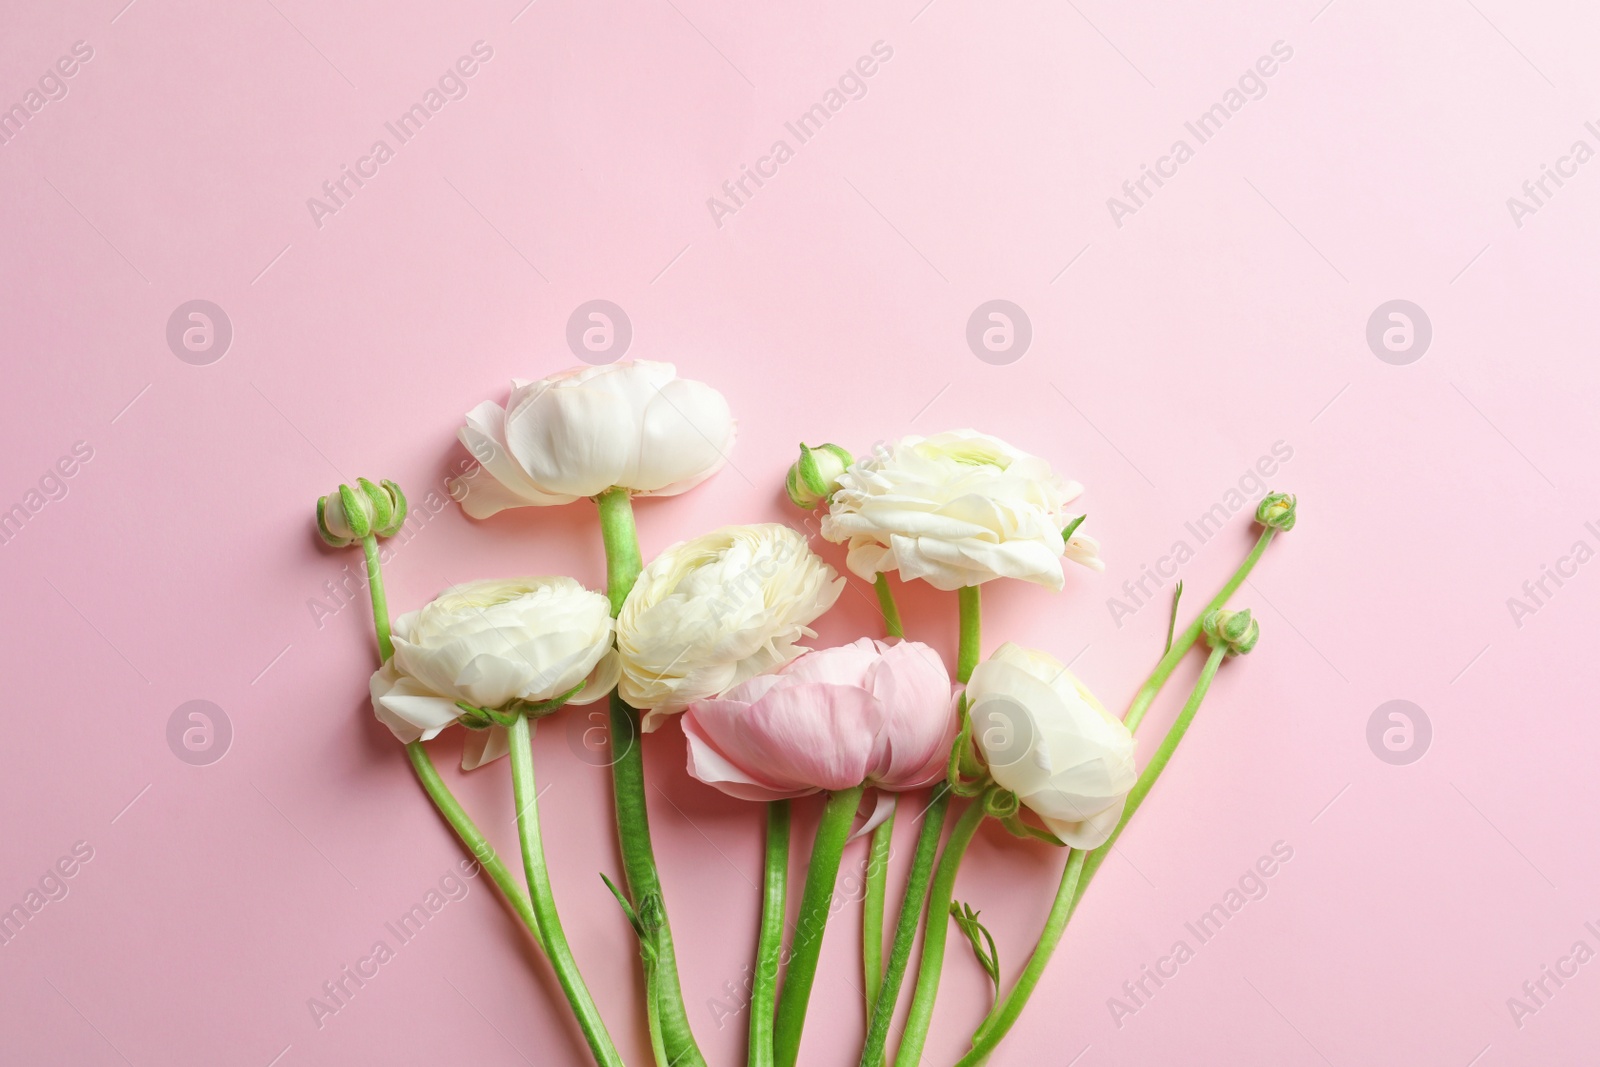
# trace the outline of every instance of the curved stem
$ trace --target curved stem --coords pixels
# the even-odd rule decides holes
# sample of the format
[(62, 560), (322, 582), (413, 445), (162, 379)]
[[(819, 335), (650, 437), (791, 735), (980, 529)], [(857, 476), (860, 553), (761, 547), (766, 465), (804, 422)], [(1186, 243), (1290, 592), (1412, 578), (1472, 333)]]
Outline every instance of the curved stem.
[[(406, 745), (407, 755), (419, 781), (437, 809), (478, 863), (487, 871), (506, 901), (528, 929), (536, 944), (543, 950), (544, 940), (527, 894), (517, 883), (492, 846), (448, 788), (422, 744), (415, 742)], [(376, 538), (370, 535), (362, 540), (374, 626), (382, 663), (393, 655), (390, 618)]]
[(369, 592), (381, 662), (387, 662), (393, 653), (390, 620), (376, 536), (369, 535), (361, 540), (365, 558)]
[(957, 1067), (973, 1067), (984, 1062), (1015, 1023), (1042, 974), (1064, 931), (1072, 910), (1072, 904), (1088, 854), (1082, 850), (1074, 850), (1067, 860), (1059, 889), (1034, 952), (1012, 990), (1005, 999), (997, 1003), (975, 1038), (972, 1049), (958, 1061)]
[(778, 1067), (794, 1067), (797, 1060), (808, 1001), (815, 978), (825, 927), (832, 908), (834, 889), (844, 849), (863, 790), (862, 785), (830, 794), (817, 829), (790, 955), (776, 1014), (774, 1034), (774, 1064)]
[(935, 788), (920, 829), (902, 901), (888, 964), (879, 993), (874, 1002), (872, 1013), (859, 1067), (879, 1067), (884, 1062), (887, 1037), (923, 913), (930, 881), (952, 794), (946, 783), (940, 782)]
[(959, 618), (959, 636), (957, 680), (964, 685), (969, 681), (981, 655), (981, 608), (980, 585), (962, 587), (958, 592)]
[(781, 800), (768, 803), (762, 909), (750, 1005), (748, 1065), (752, 1067), (772, 1067), (774, 1018), (778, 975), (781, 966), (783, 931), (787, 915), (787, 883), (790, 841), (790, 801)]
[(903, 626), (894, 595), (885, 573), (881, 572), (875, 578), (874, 585), (884, 622), (886, 634), (891, 638), (900, 638), (904, 636)]
[[(704, 1067), (705, 1062), (692, 1033), (682, 995), (674, 946), (650, 836), (639, 714), (614, 692), (609, 699), (613, 790), (620, 848), (627, 887), (652, 954), (654, 973), (648, 977), (646, 995), (659, 1026), (667, 1063), (677, 1067)], [(613, 616), (617, 615), (643, 568), (630, 497), (626, 489), (612, 488), (596, 497), (607, 565), (607, 593)]]
[(887, 869), (892, 849), (893, 828), (898, 805), (897, 799), (887, 819), (872, 832), (863, 904), (862, 939), (863, 982), (866, 1016), (870, 1022), (883, 977), (883, 929), (887, 889)]
[(524, 870), (533, 909), (545, 938), (547, 955), (597, 1063), (605, 1067), (623, 1067), (623, 1061), (614, 1046), (573, 958), (557, 913), (549, 880), (538, 821), (537, 800), (530, 740), (531, 728), (527, 717), (519, 715), (507, 729), (517, 821), (523, 856)]
[(941, 975), (956, 877), (966, 850), (985, 814), (983, 802), (973, 802), (963, 813), (946, 843), (935, 874), (927, 908), (921, 961), (910, 1010), (895, 1062), (897, 1067), (914, 1067), (921, 1059), (931, 1021)]
[(1262, 556), (1277, 530), (1272, 527), (1264, 527), (1256, 543), (1232, 576), (1206, 606), (1174, 641), (1136, 694), (1124, 718), (1125, 726), (1134, 731), (1177, 665), (1199, 637), (1203, 618), (1209, 611), (1222, 608), (1248, 576)]
[(514, 879), (510, 871), (489, 842), (444, 783), (430, 757), (420, 741), (405, 745), (408, 756), (418, 778), (432, 801), (474, 858), (490, 876), (507, 902), (528, 929), (541, 950), (546, 946), (527, 893)]
[(1186, 703), (1126, 799), (1123, 814), (1108, 840), (1090, 853), (1076, 852), (1069, 860), (1044, 930), (1018, 982), (980, 1027), (974, 1037), (972, 1050), (960, 1060), (958, 1067), (969, 1067), (983, 1062), (1016, 1023), (1088, 885), (1173, 756), (1193, 720), (1226, 653), (1226, 645), (1213, 649)]

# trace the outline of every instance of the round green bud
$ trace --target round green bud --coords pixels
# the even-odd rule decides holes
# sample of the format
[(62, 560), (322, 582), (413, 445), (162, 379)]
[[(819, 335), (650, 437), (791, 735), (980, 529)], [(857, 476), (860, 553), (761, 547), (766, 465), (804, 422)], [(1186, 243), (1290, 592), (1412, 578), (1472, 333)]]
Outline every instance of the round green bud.
[(1256, 510), (1256, 521), (1262, 525), (1286, 532), (1294, 528), (1296, 516), (1297, 497), (1291, 494), (1273, 492), (1264, 497)]
[(1242, 655), (1252, 651), (1259, 639), (1259, 625), (1248, 609), (1237, 611), (1218, 609), (1207, 613), (1202, 620), (1202, 629), (1212, 649), (1225, 648), (1227, 655)]
[(809, 510), (825, 502), (838, 487), (838, 479), (853, 462), (851, 454), (841, 446), (829, 443), (813, 447), (801, 443), (801, 456), (789, 470), (786, 480), (786, 489), (789, 497), (796, 506)]
[(355, 487), (342, 484), (332, 493), (317, 500), (317, 524), (319, 533), (325, 542), (334, 547), (342, 547), (368, 536), (390, 537), (403, 525), (407, 511), (407, 502), (397, 483), (387, 480), (377, 484), (360, 477)]

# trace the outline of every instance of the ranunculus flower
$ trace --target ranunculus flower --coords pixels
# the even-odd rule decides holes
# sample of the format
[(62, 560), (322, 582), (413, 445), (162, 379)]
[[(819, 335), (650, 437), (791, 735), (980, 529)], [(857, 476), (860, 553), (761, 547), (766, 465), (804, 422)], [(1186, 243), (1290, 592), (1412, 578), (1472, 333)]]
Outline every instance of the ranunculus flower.
[(815, 635), (808, 625), (833, 605), (843, 589), (844, 579), (810, 549), (801, 533), (781, 524), (733, 525), (668, 548), (644, 568), (617, 618), (617, 644), (623, 664), (618, 691), (631, 706), (647, 711), (642, 727), (649, 732), (692, 702), (721, 693), (754, 676), (775, 669), (806, 651), (796, 642)]
[(452, 495), (473, 518), (484, 518), (511, 507), (563, 504), (619, 486), (639, 495), (673, 496), (694, 487), (723, 467), (736, 430), (726, 401), (719, 392), (700, 382), (678, 378), (672, 363), (633, 361), (570, 370), (536, 381), (516, 380), (506, 407), (487, 401), (470, 411), (458, 436), (480, 465), (449, 484)]
[(949, 676), (936, 651), (917, 642), (887, 643), (864, 638), (849, 645), (806, 653), (774, 673), (755, 676), (717, 698), (695, 701), (684, 714), (683, 727), (688, 740), (689, 774), (732, 796), (749, 800), (772, 800), (850, 788), (865, 783), (893, 792), (921, 787), (943, 777), (958, 724)]
[[(371, 696), (376, 715), (403, 743), (430, 739), (463, 715), (456, 702), (498, 710), (516, 701), (544, 702), (583, 686), (568, 702), (582, 704), (601, 699), (615, 686), (619, 662), (612, 647), (613, 627), (607, 598), (564, 576), (475, 581), (451, 588), (423, 608), (398, 617), (393, 625), (394, 656), (371, 677)], [(498, 726), (472, 733), (462, 764), (469, 769), (506, 753), (504, 731)]]
[(963, 429), (925, 438), (913, 436), (877, 449), (872, 457), (854, 463), (841, 475), (820, 530), (831, 541), (848, 543), (847, 565), (853, 572), (870, 582), (881, 572), (897, 570), (902, 580), (925, 579), (936, 588), (949, 591), (1003, 577), (1025, 579), (1059, 591), (1063, 586), (1062, 556), (1100, 571), (1099, 543), (1083, 535), (1064, 540), (1064, 505), (1082, 492), (1080, 484), (1061, 480), (1044, 460), (1022, 452), (993, 437)]
[(1135, 742), (1130, 732), (1055, 657), (1007, 642), (976, 667), (966, 690), (975, 741), (995, 782), (1016, 794), (1060, 840), (1075, 848), (1094, 848), (1105, 842), (1120, 819), (1126, 796), (1138, 779), (1134, 764)]

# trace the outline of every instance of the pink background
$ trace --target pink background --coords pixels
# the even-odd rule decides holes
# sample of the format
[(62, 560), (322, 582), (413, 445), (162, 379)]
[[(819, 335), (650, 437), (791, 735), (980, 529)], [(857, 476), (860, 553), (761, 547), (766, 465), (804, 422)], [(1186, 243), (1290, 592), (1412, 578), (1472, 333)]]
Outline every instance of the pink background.
[[(480, 878), (320, 1029), (306, 1005), (462, 856), (365, 703), (374, 642), (360, 606), (317, 621), (309, 604), (356, 554), (323, 550), (310, 533), (313, 498), (354, 475), (396, 478), (420, 501), (466, 456), (452, 438), (462, 412), (507, 384), (573, 365), (565, 323), (586, 300), (614, 300), (633, 322), (631, 356), (665, 359), (724, 390), (743, 426), (730, 469), (689, 496), (639, 506), (645, 554), (724, 522), (799, 519), (780, 492), (797, 440), (847, 445), (967, 425), (998, 432), (1077, 479), (1110, 570), (1070, 573), (1067, 593), (989, 586), (986, 646), (1014, 637), (1056, 652), (1113, 706), (1123, 705), (1160, 649), (1167, 594), (1118, 626), (1106, 602), (1182, 538), (1199, 551), (1179, 572), (1198, 602), (1234, 566), (1252, 534), (1244, 512), (1203, 547), (1186, 529), (1276, 444), (1293, 450), (1272, 485), (1301, 494), (1302, 517), (1237, 598), (1263, 621), (1259, 650), (1226, 668), (1183, 750), (1099, 879), (999, 1064), (1545, 1064), (1593, 1060), (1600, 963), (1590, 962), (1519, 1026), (1506, 1002), (1600, 923), (1592, 690), (1575, 679), (1592, 665), (1600, 565), (1585, 565), (1518, 620), (1506, 603), (1581, 540), (1600, 548), (1592, 314), (1600, 161), (1580, 168), (1517, 225), (1505, 201), (1593, 132), (1600, 11), (1581, 4), (1243, 0), (1181, 7), (1106, 3), (612, 4), (470, 0), (453, 4), (11, 0), (0, 37), (0, 104), (16, 103), (79, 40), (94, 54), (0, 151), (6, 359), (0, 510), (20, 503), (80, 440), (93, 454), (1, 550), (10, 713), (0, 781), (0, 906), (18, 902), (81, 840), (94, 856), (0, 952), (0, 1059), (17, 1064), (581, 1063), (586, 1055), (550, 978)], [(713, 1064), (741, 1062), (744, 1022), (713, 1010), (753, 951), (761, 814), (685, 777), (680, 734), (650, 739), (651, 809), (692, 1019)], [(536, 738), (555, 888), (585, 974), (631, 1063), (647, 1063), (631, 934), (595, 874), (617, 871), (606, 780), (556, 719)], [(452, 504), (398, 551), (387, 573), (397, 611), (460, 579), (537, 572), (604, 581), (592, 507), (582, 504), (470, 522)], [(1053, 891), (1061, 855), (989, 829), (978, 839), (957, 888), (991, 923), (1008, 972), (1022, 962)], [(453, 99), (320, 229), (305, 204), (480, 39), (494, 52)], [(1214, 940), (1120, 1027), (1107, 1005), (1280, 840), (1294, 855)], [(894, 53), (821, 131), (718, 228), (705, 202), (756, 160), (878, 40)], [(855, 906), (830, 927), (805, 1061), (851, 1063), (861, 1035)], [(1119, 227), (1106, 205), (1280, 40), (1293, 51), (1252, 100)], [(960, 942), (952, 944), (927, 1063), (950, 1063), (984, 1008), (984, 981)], [(196, 298), (221, 305), (235, 332), (224, 358), (203, 367), (176, 359), (164, 332), (174, 308)], [(1368, 316), (1394, 298), (1416, 302), (1432, 321), (1432, 346), (1408, 366), (1381, 362), (1365, 341)], [(1009, 366), (980, 362), (964, 340), (968, 315), (994, 297), (1026, 310), (1034, 342)], [(225, 759), (192, 767), (168, 749), (168, 717), (196, 698), (222, 707), (234, 732)], [(1434, 734), (1421, 761), (1395, 767), (1368, 749), (1368, 717), (1393, 698), (1421, 706)], [(453, 782), (508, 857), (515, 852), (505, 763)], [(911, 634), (954, 653), (954, 599), (916, 588), (904, 594)], [(821, 626), (826, 643), (876, 631), (872, 602), (858, 582)], [(1193, 662), (1152, 714), (1146, 752), (1176, 709)]]

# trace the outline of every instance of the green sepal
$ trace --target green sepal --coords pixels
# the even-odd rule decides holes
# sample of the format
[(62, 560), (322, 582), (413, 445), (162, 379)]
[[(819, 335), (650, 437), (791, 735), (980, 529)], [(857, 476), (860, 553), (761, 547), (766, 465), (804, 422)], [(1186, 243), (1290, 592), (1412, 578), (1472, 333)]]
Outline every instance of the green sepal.
[(337, 490), (345, 521), (352, 533), (354, 538), (358, 540), (366, 537), (371, 533), (372, 525), (368, 509), (364, 504), (365, 497), (357, 495), (356, 491), (347, 485), (341, 484)]
[(399, 485), (394, 481), (386, 479), (379, 483), (391, 501), (391, 519), (375, 530), (378, 536), (389, 537), (398, 532), (405, 522), (408, 511), (408, 502)]
[(1087, 518), (1086, 513), (1077, 517), (1069, 522), (1062, 532), (1062, 538), (1064, 542), (1069, 540), (1075, 532)]
[(348, 539), (333, 535), (327, 528), (325, 515), (328, 497), (323, 496), (318, 498), (316, 506), (316, 523), (319, 535), (324, 542), (330, 546), (336, 548), (346, 547), (352, 542)]

